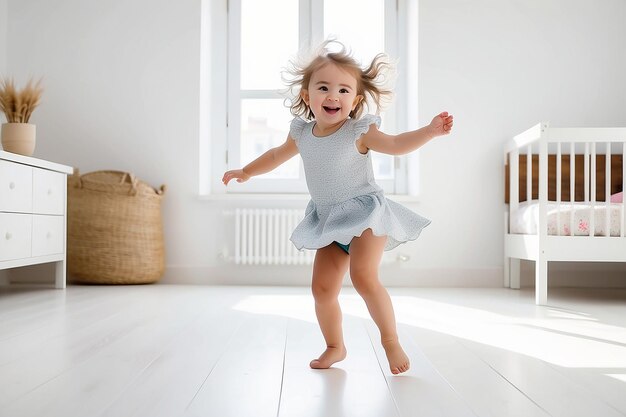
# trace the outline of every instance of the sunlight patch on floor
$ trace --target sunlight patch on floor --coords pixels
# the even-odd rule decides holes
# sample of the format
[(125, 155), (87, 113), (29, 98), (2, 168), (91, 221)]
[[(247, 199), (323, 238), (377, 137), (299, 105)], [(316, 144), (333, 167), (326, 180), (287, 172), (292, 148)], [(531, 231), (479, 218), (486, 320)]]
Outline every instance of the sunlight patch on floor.
[(613, 378), (618, 380), (619, 381), (626, 383), (626, 374), (605, 374), (605, 375)]
[[(540, 308), (522, 305), (511, 315), (412, 296), (392, 296), (396, 316), (398, 323), (446, 334), (457, 338), (487, 345), (539, 359), (562, 367), (579, 368), (626, 368), (626, 328), (602, 323), (587, 313), (556, 308)], [(249, 296), (234, 306), (235, 310), (256, 314), (282, 316), (317, 324), (312, 295), (300, 295), (270, 294)], [(340, 294), (340, 301), (343, 314), (369, 319), (370, 317), (364, 302), (358, 294)]]
[(398, 322), (454, 336), (463, 339), (492, 346), (546, 361), (562, 367), (613, 367), (618, 368), (626, 366), (626, 328), (601, 323), (590, 318), (587, 314), (548, 309), (537, 312), (534, 306), (514, 316), (407, 296), (393, 297)]
[(314, 305), (312, 296), (298, 295), (273, 295), (255, 295), (246, 297), (232, 307), (235, 310), (254, 314), (271, 315), (281, 316), (309, 322), (317, 323), (314, 311)]

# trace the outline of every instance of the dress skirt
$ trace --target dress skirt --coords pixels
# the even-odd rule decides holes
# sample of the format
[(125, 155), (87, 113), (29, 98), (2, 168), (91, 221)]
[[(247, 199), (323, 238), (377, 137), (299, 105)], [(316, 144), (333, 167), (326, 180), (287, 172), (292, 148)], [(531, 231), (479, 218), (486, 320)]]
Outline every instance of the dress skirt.
[(366, 229), (372, 229), (374, 236), (387, 236), (385, 251), (390, 250), (403, 243), (417, 239), (421, 232), (431, 221), (415, 213), (402, 205), (387, 199), (382, 192), (376, 192), (355, 197), (337, 204), (317, 206), (313, 200), (309, 202), (303, 219), (292, 233), (291, 240), (298, 249), (320, 249), (334, 242), (338, 242), (345, 245), (349, 244), (354, 237), (359, 237)]

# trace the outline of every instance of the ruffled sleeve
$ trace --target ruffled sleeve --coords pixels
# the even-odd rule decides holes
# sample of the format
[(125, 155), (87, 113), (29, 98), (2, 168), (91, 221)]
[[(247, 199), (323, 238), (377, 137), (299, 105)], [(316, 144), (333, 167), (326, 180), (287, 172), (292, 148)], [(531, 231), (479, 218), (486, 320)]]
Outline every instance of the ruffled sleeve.
[(372, 124), (376, 124), (377, 128), (380, 128), (381, 122), (381, 118), (375, 115), (367, 114), (362, 117), (354, 122), (354, 136), (357, 140), (359, 137), (367, 132)]
[(299, 141), (302, 135), (303, 130), (306, 125), (306, 122), (299, 117), (297, 117), (292, 120), (290, 127), (289, 135), (293, 138), (296, 143)]

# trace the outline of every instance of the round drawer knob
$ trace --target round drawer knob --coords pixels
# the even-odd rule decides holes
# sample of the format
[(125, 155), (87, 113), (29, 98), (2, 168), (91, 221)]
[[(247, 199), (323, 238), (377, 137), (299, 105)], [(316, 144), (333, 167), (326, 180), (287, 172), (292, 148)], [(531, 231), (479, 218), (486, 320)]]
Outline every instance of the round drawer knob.
[(12, 238), (12, 234), (10, 232), (6, 232), (5, 237), (6, 240), (10, 240)]
[(9, 185), (9, 189), (13, 190), (15, 188), (15, 184), (14, 182), (10, 182)]
[(50, 195), (52, 194), (52, 189), (48, 189), (48, 190), (47, 194)]
[(49, 239), (52, 237), (52, 233), (50, 232), (49, 231), (46, 235), (46, 238)]

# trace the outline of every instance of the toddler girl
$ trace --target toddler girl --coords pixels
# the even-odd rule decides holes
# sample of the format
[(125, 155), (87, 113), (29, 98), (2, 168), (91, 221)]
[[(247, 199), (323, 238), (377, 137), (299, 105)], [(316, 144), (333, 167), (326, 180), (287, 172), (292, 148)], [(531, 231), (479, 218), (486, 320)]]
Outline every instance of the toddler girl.
[(389, 250), (404, 242), (414, 240), (431, 221), (386, 198), (374, 179), (370, 150), (393, 155), (406, 154), (420, 147), (435, 137), (450, 133), (453, 125), (453, 116), (444, 111), (433, 118), (430, 124), (420, 129), (396, 135), (389, 135), (379, 131), (380, 117), (363, 113), (365, 105), (375, 104), (380, 109), (381, 99), (392, 93), (381, 85), (381, 80), (390, 67), (383, 54), (377, 55), (365, 70), (342, 48), (337, 52), (330, 52), (326, 41), (315, 58), (304, 66), (294, 65), (290, 87), (300, 91), (290, 107), (294, 116), (287, 139), (283, 144), (268, 151), (242, 169), (227, 171), (222, 178), (226, 186), (232, 178), (242, 183), (254, 176), (269, 172), (300, 152), (311, 198), (302, 221), (293, 232), (291, 239), (296, 247), (317, 250), (313, 266), (312, 285), (316, 314), (327, 348), (318, 358), (311, 361), (310, 368), (324, 369), (345, 358), (346, 354), (342, 331), (342, 315), (338, 300), (343, 277), (348, 269), (355, 289), (364, 299), (370, 314), (380, 331), (381, 341), (393, 375), (409, 370), (409, 360), (399, 343), (393, 307), (389, 295), (378, 279), (378, 267), (384, 250)]

